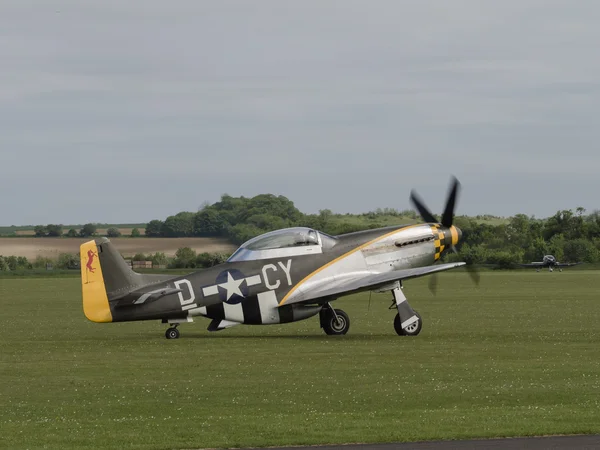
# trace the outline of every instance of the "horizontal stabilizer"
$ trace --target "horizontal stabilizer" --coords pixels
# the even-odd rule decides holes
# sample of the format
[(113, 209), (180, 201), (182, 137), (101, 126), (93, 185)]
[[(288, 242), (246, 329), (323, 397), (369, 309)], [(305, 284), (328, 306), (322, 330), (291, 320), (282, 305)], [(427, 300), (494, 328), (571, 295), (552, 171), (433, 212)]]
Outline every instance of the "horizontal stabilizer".
[(132, 295), (117, 302), (115, 306), (131, 306), (140, 305), (146, 303), (150, 303), (159, 299), (166, 296), (180, 292), (182, 292), (182, 289), (165, 287), (164, 286), (160, 288), (146, 292), (140, 292), (138, 297), (135, 299), (136, 292), (133, 292)]

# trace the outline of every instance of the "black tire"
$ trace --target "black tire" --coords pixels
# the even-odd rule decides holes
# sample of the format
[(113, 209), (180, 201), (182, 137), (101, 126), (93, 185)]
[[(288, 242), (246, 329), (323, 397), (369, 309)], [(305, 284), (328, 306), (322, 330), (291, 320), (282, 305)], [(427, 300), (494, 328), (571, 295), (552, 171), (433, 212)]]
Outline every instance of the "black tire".
[(324, 318), (322, 325), (323, 329), (327, 335), (344, 335), (348, 332), (350, 325), (350, 320), (348, 315), (342, 310), (336, 309), (335, 312), (337, 316), (337, 322), (334, 315), (329, 311), (327, 313)]
[(416, 316), (418, 317), (418, 321), (413, 324), (409, 325), (406, 329), (401, 329), (401, 320), (399, 314), (396, 314), (394, 321), (394, 328), (396, 332), (399, 336), (415, 336), (419, 334), (422, 328), (422, 319), (419, 313), (415, 311)]
[(165, 333), (165, 337), (168, 339), (178, 339), (180, 336), (180, 334), (177, 328), (168, 328)]

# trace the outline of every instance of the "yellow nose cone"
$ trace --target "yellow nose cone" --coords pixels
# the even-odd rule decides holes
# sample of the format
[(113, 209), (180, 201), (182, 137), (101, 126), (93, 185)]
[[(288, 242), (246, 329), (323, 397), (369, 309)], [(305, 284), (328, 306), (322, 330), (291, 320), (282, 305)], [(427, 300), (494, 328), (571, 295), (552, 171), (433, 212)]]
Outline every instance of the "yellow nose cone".
[(452, 244), (453, 246), (457, 244), (460, 240), (462, 236), (462, 232), (458, 227), (452, 226), (451, 225), (450, 230), (452, 238)]

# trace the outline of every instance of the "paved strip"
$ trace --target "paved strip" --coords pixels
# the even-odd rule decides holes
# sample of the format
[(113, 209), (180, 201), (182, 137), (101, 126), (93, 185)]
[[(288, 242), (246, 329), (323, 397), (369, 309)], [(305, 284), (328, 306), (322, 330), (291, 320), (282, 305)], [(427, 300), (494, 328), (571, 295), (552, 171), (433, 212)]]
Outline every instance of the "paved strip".
[[(487, 439), (469, 440), (441, 441), (414, 442), (408, 443), (330, 445), (299, 447), (268, 447), (269, 450), (369, 450), (469, 450), (497, 449), (516, 450), (593, 450), (600, 449), (600, 435), (577, 435), (573, 436), (558, 436), (515, 438)], [(266, 450), (253, 448), (245, 450)]]

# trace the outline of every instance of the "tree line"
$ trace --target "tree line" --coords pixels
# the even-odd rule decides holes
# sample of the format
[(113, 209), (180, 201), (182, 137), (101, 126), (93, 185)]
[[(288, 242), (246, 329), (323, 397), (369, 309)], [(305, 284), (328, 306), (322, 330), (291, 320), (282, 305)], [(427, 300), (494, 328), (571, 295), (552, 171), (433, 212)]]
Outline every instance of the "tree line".
[[(553, 254), (559, 261), (570, 262), (582, 261), (591, 263), (600, 262), (600, 210), (587, 215), (584, 208), (579, 207), (574, 210), (561, 210), (546, 219), (520, 214), (501, 220), (492, 216), (456, 216), (455, 223), (463, 231), (463, 238), (459, 246), (460, 253), (444, 255), (446, 260), (460, 260), (475, 264), (493, 264), (504, 268), (523, 262), (540, 261), (544, 254)], [(294, 226), (305, 226), (317, 229), (329, 234), (336, 235), (395, 224), (420, 221), (413, 210), (399, 211), (387, 208), (357, 215), (333, 213), (329, 210), (322, 210), (317, 214), (304, 214), (295, 207), (293, 202), (282, 196), (263, 194), (251, 198), (243, 197), (234, 197), (224, 194), (219, 201), (211, 205), (204, 205), (198, 212), (182, 212), (168, 217), (164, 220), (152, 220), (147, 224), (145, 235), (151, 237), (175, 237), (194, 236), (226, 238), (238, 244), (267, 231)]]
[[(459, 246), (460, 253), (443, 255), (446, 261), (460, 260), (475, 264), (492, 264), (503, 267), (509, 267), (522, 262), (540, 261), (544, 254), (552, 254), (561, 262), (600, 262), (600, 210), (587, 214), (584, 208), (579, 207), (574, 210), (562, 210), (543, 220), (522, 213), (505, 219), (487, 215), (471, 217), (457, 216), (454, 223), (463, 231), (463, 238)], [(335, 214), (326, 208), (317, 214), (303, 214), (287, 197), (263, 194), (252, 197), (233, 197), (225, 193), (217, 203), (204, 205), (196, 212), (181, 212), (161, 220), (152, 220), (146, 225), (145, 235), (149, 237), (221, 237), (238, 244), (265, 232), (281, 228), (296, 226), (307, 226), (335, 235), (392, 225), (417, 222), (421, 219), (411, 210), (398, 211), (389, 207), (361, 214)], [(191, 256), (185, 252), (166, 264), (176, 267), (204, 267), (206, 263), (197, 255)], [(97, 227), (93, 224), (86, 224), (78, 230), (70, 229), (66, 236), (87, 237), (97, 235)], [(63, 232), (61, 225), (36, 226), (36, 236), (60, 236)], [(109, 237), (120, 236), (119, 229), (114, 227), (106, 231)], [(132, 236), (140, 236), (137, 228), (132, 231)], [(220, 261), (227, 256), (220, 255)]]
[[(85, 224), (78, 230), (74, 228), (70, 228), (65, 234), (63, 231), (63, 225), (59, 224), (38, 225), (34, 227), (34, 235), (37, 237), (59, 237), (63, 236), (70, 237), (91, 237), (97, 235), (98, 227), (96, 224), (92, 223)], [(109, 227), (106, 232), (107, 237), (120, 237), (122, 234), (118, 227)], [(140, 237), (141, 234), (138, 228), (133, 228), (131, 231), (131, 237)]]
[(550, 217), (542, 220), (521, 213), (509, 218), (506, 223), (495, 225), (486, 224), (467, 217), (456, 217), (455, 224), (463, 231), (463, 241), (459, 254), (446, 256), (448, 260), (461, 260), (468, 263), (493, 264), (503, 267), (509, 267), (519, 263), (539, 262), (545, 254), (553, 254), (560, 262), (580, 262), (593, 263), (600, 262), (600, 210), (585, 215), (586, 209), (579, 207), (574, 210), (560, 210)]

